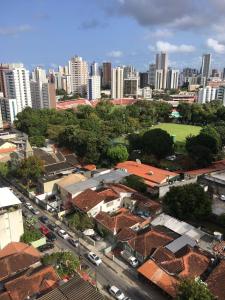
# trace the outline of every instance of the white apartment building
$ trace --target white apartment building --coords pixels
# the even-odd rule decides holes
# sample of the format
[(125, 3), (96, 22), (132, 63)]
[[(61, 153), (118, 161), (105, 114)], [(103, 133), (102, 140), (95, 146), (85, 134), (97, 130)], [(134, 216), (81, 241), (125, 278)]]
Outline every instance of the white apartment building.
[(17, 109), (17, 103), (16, 99), (0, 98), (0, 109), (2, 120), (3, 122), (7, 122), (11, 125), (12, 125), (15, 119), (18, 112)]
[(162, 90), (163, 88), (163, 70), (161, 70), (157, 69), (155, 73), (155, 83), (154, 85), (156, 90)]
[(157, 54), (156, 55), (156, 73), (158, 69), (159, 70), (162, 70), (162, 89), (166, 89), (167, 85), (167, 80), (168, 64), (168, 54), (166, 52), (162, 52)]
[(5, 71), (4, 76), (5, 74), (5, 79), (6, 85), (7, 95), (9, 99), (16, 99), (17, 107), (17, 111), (20, 112), (26, 107), (32, 107), (29, 76), (29, 71), (21, 64), (16, 65), (14, 64), (9, 66), (10, 68), (11, 69)]
[(151, 86), (155, 86), (155, 82), (156, 70), (156, 65), (154, 64), (150, 64), (149, 67), (149, 85)]
[(168, 76), (168, 83), (167, 88), (170, 89), (178, 89), (179, 85), (179, 70), (177, 70), (171, 69), (170, 71), (169, 69)]
[(72, 92), (73, 94), (77, 93), (83, 96), (85, 96), (87, 92), (88, 78), (88, 63), (85, 61), (83, 61), (82, 57), (76, 56), (74, 58), (73, 56), (69, 62), (69, 73), (71, 76), (71, 86)]
[(221, 101), (222, 101), (224, 106), (225, 106), (225, 86), (220, 86), (217, 90), (217, 97), (216, 98)]
[(149, 87), (145, 87), (141, 89), (139, 89), (138, 96), (139, 96), (145, 100), (152, 100), (152, 89)]
[(15, 242), (19, 242), (22, 235), (24, 233), (23, 224), (22, 212), (21, 203), (17, 197), (11, 192), (9, 188), (5, 187), (4, 188), (0, 188), (0, 249), (3, 249), (8, 243)]
[(123, 98), (124, 94), (123, 95), (124, 89), (124, 71), (123, 67), (112, 68), (112, 73), (111, 80), (112, 78), (111, 85), (111, 93), (112, 99)]
[(210, 102), (216, 99), (217, 93), (217, 88), (213, 88), (210, 86), (206, 86), (206, 87), (199, 89), (198, 98), (198, 102), (202, 104), (209, 102)]
[(87, 91), (88, 100), (93, 100), (102, 98), (101, 97), (101, 77), (98, 75), (92, 75), (94, 76), (90, 76), (88, 80), (88, 93)]

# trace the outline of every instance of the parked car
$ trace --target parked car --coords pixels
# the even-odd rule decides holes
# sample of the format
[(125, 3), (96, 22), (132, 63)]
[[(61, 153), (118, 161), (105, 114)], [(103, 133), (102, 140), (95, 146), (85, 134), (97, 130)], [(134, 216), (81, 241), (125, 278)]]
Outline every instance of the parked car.
[(124, 300), (125, 296), (121, 290), (115, 286), (113, 285), (114, 286), (109, 286), (109, 292), (115, 299), (120, 300)]
[(49, 232), (50, 233), (49, 229), (43, 225), (41, 225), (40, 228), (40, 230), (42, 233), (43, 234), (46, 236)]
[(138, 266), (139, 262), (138, 264), (138, 260), (128, 251), (124, 250), (122, 251), (121, 251), (120, 255), (121, 253), (121, 255), (124, 259), (125, 260), (133, 267), (134, 267), (134, 268)]
[(170, 161), (172, 161), (176, 160), (176, 155), (170, 155), (172, 156), (167, 156), (166, 159)]
[(69, 234), (64, 230), (63, 229), (59, 229), (58, 231), (58, 235), (62, 238), (64, 239), (68, 239), (69, 238)]
[(56, 235), (52, 232), (48, 232), (46, 235), (47, 239), (51, 241), (52, 242), (56, 240), (57, 239)]
[(22, 203), (25, 203), (25, 198), (22, 196), (20, 196), (19, 199)]
[(53, 213), (56, 211), (54, 208), (51, 207), (47, 209), (48, 212)]
[(96, 234), (95, 234), (92, 236), (90, 237), (95, 241), (101, 241), (102, 239), (102, 237), (100, 235)]
[(88, 255), (88, 259), (97, 266), (99, 266), (102, 262), (102, 261), (95, 253), (91, 252), (89, 252)]
[(24, 206), (29, 209), (29, 210), (33, 208), (31, 204), (29, 202), (25, 202)]
[(79, 246), (79, 241), (77, 240), (75, 240), (71, 238), (69, 238), (68, 241), (72, 246), (77, 247)]
[(39, 217), (39, 221), (40, 221), (45, 224), (47, 224), (49, 221), (49, 219), (45, 216), (44, 215)]
[(36, 209), (32, 207), (30, 210), (33, 214), (37, 215), (41, 213)]
[(40, 252), (43, 252), (54, 248), (54, 244), (52, 243), (46, 243), (46, 244), (37, 248)]
[(50, 230), (55, 231), (57, 227), (58, 226), (53, 223), (48, 223), (47, 226)]
[(220, 199), (221, 201), (225, 201), (225, 195), (220, 195)]

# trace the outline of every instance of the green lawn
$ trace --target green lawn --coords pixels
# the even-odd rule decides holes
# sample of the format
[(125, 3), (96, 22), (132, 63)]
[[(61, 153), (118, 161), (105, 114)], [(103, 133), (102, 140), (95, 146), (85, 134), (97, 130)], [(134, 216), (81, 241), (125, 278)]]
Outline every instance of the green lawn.
[(169, 123), (161, 123), (161, 124), (153, 126), (152, 129), (155, 128), (159, 128), (166, 131), (171, 135), (175, 136), (176, 142), (181, 143), (185, 142), (186, 137), (190, 136), (191, 135), (195, 136), (198, 135), (201, 129), (201, 127), (199, 126), (185, 125)]

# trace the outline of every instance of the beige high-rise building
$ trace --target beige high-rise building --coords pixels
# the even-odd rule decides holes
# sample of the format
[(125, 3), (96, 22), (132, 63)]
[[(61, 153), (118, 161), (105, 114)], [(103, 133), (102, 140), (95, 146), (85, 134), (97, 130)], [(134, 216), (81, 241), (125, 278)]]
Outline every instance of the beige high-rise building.
[(163, 75), (164, 73), (162, 69), (157, 69), (155, 75), (155, 85), (154, 85), (156, 90), (162, 90), (163, 88), (163, 79), (164, 81)]
[(168, 54), (166, 52), (162, 52), (157, 54), (156, 55), (156, 71), (159, 70), (163, 70), (163, 76), (162, 89), (166, 89), (167, 85), (167, 81), (168, 65)]
[(88, 76), (88, 63), (81, 58), (83, 57), (75, 56), (71, 58), (71, 59), (69, 62), (69, 72), (71, 76), (71, 90), (73, 94), (79, 93), (81, 96), (86, 96), (87, 92)]
[(112, 68), (112, 74), (111, 91), (111, 95), (112, 99), (123, 98), (124, 94), (124, 71), (123, 67)]

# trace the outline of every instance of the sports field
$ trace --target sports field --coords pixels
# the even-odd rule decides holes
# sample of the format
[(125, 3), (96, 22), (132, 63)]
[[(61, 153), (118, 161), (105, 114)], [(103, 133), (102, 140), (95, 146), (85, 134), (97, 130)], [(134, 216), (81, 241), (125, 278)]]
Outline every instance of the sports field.
[(177, 142), (185, 142), (186, 137), (190, 136), (191, 135), (195, 136), (198, 135), (201, 129), (201, 127), (199, 126), (185, 125), (169, 123), (162, 123), (155, 126), (151, 128), (159, 128), (166, 131), (171, 135), (174, 135), (176, 139)]

